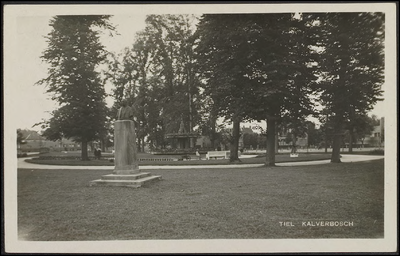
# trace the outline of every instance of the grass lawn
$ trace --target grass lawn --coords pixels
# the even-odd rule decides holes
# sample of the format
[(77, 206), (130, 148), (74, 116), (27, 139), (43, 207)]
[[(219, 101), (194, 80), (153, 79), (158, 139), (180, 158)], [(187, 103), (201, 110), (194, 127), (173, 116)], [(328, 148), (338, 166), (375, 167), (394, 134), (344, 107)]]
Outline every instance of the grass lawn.
[[(107, 159), (103, 159), (97, 160), (93, 159), (89, 161), (82, 161), (78, 159), (46, 159), (34, 158), (25, 161), (38, 164), (60, 165), (81, 166), (112, 166), (115, 164)], [(201, 160), (179, 161), (151, 161), (149, 160), (139, 161), (139, 165), (221, 165), (230, 164), (229, 159), (219, 159), (215, 160)], [(288, 154), (276, 154), (276, 163), (283, 162), (325, 160), (331, 158), (331, 154), (319, 153), (299, 153), (299, 157), (292, 157)], [(257, 157), (247, 158), (242, 158), (240, 162), (234, 162), (234, 164), (261, 164), (265, 162), (266, 158), (265, 154), (263, 155), (258, 155)], [(167, 158), (171, 156), (154, 156), (150, 154), (146, 154), (140, 153), (138, 158), (148, 159), (153, 158)]]
[[(119, 187), (89, 187), (90, 181), (110, 172), (106, 170), (40, 170), (18, 169), (18, 230), (20, 239), (42, 241), (99, 240), (172, 239), (258, 239), (281, 238), (382, 238), (384, 233), (383, 227), (384, 215), (384, 160), (377, 160), (369, 162), (348, 163), (293, 167), (275, 167), (216, 169), (158, 170), (151, 170), (151, 174), (162, 175), (163, 180), (138, 189)], [(301, 225), (308, 221), (351, 221), (353, 226), (314, 227)], [(279, 226), (282, 221), (292, 222), (293, 226)]]

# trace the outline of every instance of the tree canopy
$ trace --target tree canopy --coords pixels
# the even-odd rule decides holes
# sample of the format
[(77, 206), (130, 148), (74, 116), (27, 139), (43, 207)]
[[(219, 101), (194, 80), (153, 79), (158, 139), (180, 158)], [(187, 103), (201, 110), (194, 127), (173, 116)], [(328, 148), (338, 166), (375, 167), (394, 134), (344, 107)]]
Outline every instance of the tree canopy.
[[(267, 160), (267, 165), (275, 165), (275, 124), (277, 120), (288, 118), (294, 123), (295, 118), (299, 122), (309, 115), (313, 113), (314, 108), (309, 96), (312, 92), (311, 86), (317, 78), (315, 74), (315, 62), (316, 54), (310, 47), (314, 43), (313, 28), (309, 16), (300, 19), (291, 14), (212, 14), (203, 16), (198, 28), (199, 40), (198, 53), (206, 84), (205, 92), (211, 99), (219, 114), (232, 119), (234, 126), (233, 132), (235, 132), (235, 117), (237, 122), (244, 120), (267, 120), (267, 150), (269, 154)], [(234, 141), (239, 138), (236, 134)]]
[(100, 43), (99, 36), (101, 29), (114, 29), (108, 21), (110, 16), (98, 15), (76, 15), (72, 16), (56, 16), (51, 19), (50, 24), (52, 30), (46, 38), (48, 45), (41, 58), (49, 64), (48, 73), (48, 77), (39, 81), (38, 84), (46, 84), (48, 93), (52, 95), (52, 99), (57, 101), (61, 107), (53, 112), (53, 116), (47, 123), (48, 129), (44, 133), (50, 139), (58, 139), (60, 135), (82, 143), (82, 160), (87, 160), (87, 143), (98, 138), (104, 132), (106, 119), (107, 110), (105, 100), (105, 90), (100, 78), (100, 74), (96, 67), (105, 60), (106, 52), (104, 46)]
[(183, 118), (187, 131), (192, 131), (199, 121), (198, 110), (200, 106), (199, 99), (199, 81), (194, 67), (193, 38), (195, 18), (189, 15), (148, 15), (146, 19), (146, 25), (145, 29), (137, 33), (135, 42), (119, 56), (112, 56), (109, 62), (108, 78), (115, 86), (113, 94), (117, 106), (122, 98), (127, 98), (134, 107), (136, 117), (139, 123), (138, 137), (144, 145), (144, 137), (147, 137), (152, 147), (164, 147), (166, 143), (165, 138), (165, 133), (176, 133)]
[(362, 116), (372, 109), (374, 104), (381, 99), (382, 93), (381, 87), (384, 81), (384, 13), (329, 13), (319, 15), (319, 21), (322, 28), (321, 39), (323, 51), (321, 57), (323, 65), (322, 69), (323, 79), (318, 89), (320, 93), (320, 101), (333, 120), (334, 124), (334, 128), (332, 162), (340, 162), (339, 150), (346, 123), (350, 128), (352, 134), (354, 125), (357, 123), (358, 116)]
[[(121, 101), (126, 98), (134, 108), (137, 126), (139, 148), (144, 149), (145, 139), (151, 148), (164, 148), (167, 143), (165, 134), (177, 132), (182, 119), (188, 132), (197, 131), (210, 136), (214, 149), (217, 141), (217, 119), (222, 118), (233, 125), (232, 134), (228, 136), (231, 149), (231, 161), (238, 160), (238, 146), (241, 122), (254, 120), (267, 122), (267, 165), (275, 165), (275, 141), (278, 125), (290, 129), (293, 140), (305, 134), (317, 134), (316, 129), (306, 119), (310, 116), (319, 117), (322, 124), (316, 141), (308, 143), (317, 144), (324, 134), (325, 146), (331, 139), (333, 143), (332, 162), (340, 162), (339, 150), (345, 134), (349, 135), (351, 148), (353, 139), (361, 138), (371, 129), (366, 115), (381, 98), (384, 79), (384, 13), (274, 13), (252, 14), (202, 14), (198, 24), (195, 17), (188, 15), (147, 15), (145, 29), (137, 33), (135, 41), (120, 54), (108, 54), (99, 40), (99, 33), (105, 29), (114, 30), (108, 21), (109, 16), (57, 16), (51, 20), (52, 31), (47, 37), (49, 45), (41, 58), (50, 64), (49, 76), (39, 82), (47, 85), (47, 91), (61, 104), (47, 124), (49, 128), (44, 132), (48, 137), (55, 139), (61, 136), (72, 138), (83, 143), (106, 135), (106, 115), (110, 123)], [(97, 66), (105, 60), (108, 55), (104, 82), (110, 82), (114, 87), (112, 94), (115, 101), (112, 111), (108, 112), (104, 101), (105, 93)]]

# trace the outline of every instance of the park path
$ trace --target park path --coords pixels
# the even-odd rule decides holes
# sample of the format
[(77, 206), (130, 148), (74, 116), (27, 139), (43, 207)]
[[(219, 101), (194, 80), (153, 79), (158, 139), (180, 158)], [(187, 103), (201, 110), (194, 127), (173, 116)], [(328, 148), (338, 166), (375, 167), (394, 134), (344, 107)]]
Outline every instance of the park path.
[[(208, 168), (206, 169), (219, 168), (243, 168), (260, 167), (265, 164), (238, 164), (236, 165), (170, 165), (138, 166), (142, 170), (169, 169), (201, 169)], [(96, 170), (113, 170), (115, 166), (73, 166), (51, 165), (46, 165), (29, 163), (24, 160), (31, 158), (18, 158), (18, 163), (16, 167), (26, 169), (65, 169), (63, 170), (69, 169), (74, 170), (72, 169), (89, 170), (87, 169)], [(345, 163), (352, 162), (358, 162), (375, 160), (384, 158), (384, 156), (358, 155), (342, 155), (341, 161)], [(288, 162), (284, 163), (277, 163), (276, 166), (298, 166), (315, 165), (326, 164), (330, 163), (330, 160), (319, 160), (315, 161)]]
[[(359, 162), (375, 160), (384, 158), (384, 156), (378, 155), (380, 156), (374, 155), (348, 155), (342, 154), (341, 157), (341, 161), (344, 163), (355, 162)], [(313, 165), (326, 164), (330, 163), (330, 160), (318, 160), (314, 161), (294, 162), (277, 163), (276, 165), (279, 166), (298, 166)]]

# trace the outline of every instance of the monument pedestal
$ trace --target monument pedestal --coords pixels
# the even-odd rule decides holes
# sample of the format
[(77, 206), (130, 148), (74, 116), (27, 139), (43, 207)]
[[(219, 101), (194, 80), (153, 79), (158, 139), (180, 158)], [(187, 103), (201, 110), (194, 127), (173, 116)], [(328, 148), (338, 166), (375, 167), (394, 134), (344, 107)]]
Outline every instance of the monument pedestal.
[(137, 153), (135, 129), (133, 120), (117, 120), (114, 125), (114, 140), (115, 158), (114, 160), (115, 166), (113, 174), (103, 175), (101, 179), (92, 181), (90, 182), (90, 186), (115, 186), (136, 187), (136, 188), (152, 181), (161, 180), (161, 176), (153, 176), (149, 173), (141, 173), (138, 166)]
[(137, 154), (136, 139), (134, 122), (130, 120), (117, 120), (114, 125), (114, 141), (115, 157), (114, 161), (115, 163), (114, 174), (132, 174), (139, 173)]
[(114, 174), (103, 175), (101, 179), (91, 181), (89, 186), (115, 186), (128, 187), (137, 188), (141, 187), (146, 184), (156, 181), (160, 180), (163, 178), (160, 176), (154, 176), (147, 172), (145, 173), (139, 172), (141, 173), (133, 174), (126, 174), (122, 175)]

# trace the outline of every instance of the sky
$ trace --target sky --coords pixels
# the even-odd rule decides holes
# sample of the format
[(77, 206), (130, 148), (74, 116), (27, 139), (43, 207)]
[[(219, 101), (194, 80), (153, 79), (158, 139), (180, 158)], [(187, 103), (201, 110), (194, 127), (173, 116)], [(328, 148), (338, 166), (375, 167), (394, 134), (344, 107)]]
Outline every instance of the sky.
[[(40, 56), (47, 46), (45, 37), (51, 30), (49, 23), (50, 19), (57, 12), (35, 13), (29, 12), (27, 14), (21, 13), (16, 15), (12, 29), (10, 32), (13, 36), (12, 47), (13, 45), (12, 57), (14, 70), (12, 82), (4, 83), (16, 96), (12, 103), (16, 105), (12, 107), (12, 114), (15, 119), (15, 128), (40, 130), (39, 126), (32, 128), (33, 125), (45, 119), (50, 119), (49, 113), (57, 107), (56, 102), (51, 100), (51, 95), (44, 93), (46, 89), (44, 85), (35, 85), (36, 82), (47, 76), (47, 65), (41, 61)], [(120, 53), (124, 48), (129, 46), (135, 41), (135, 33), (145, 28), (145, 18), (147, 13), (157, 13), (161, 10), (153, 8), (143, 12), (136, 8), (134, 12), (123, 12), (115, 14), (110, 20), (112, 24), (116, 26), (119, 34), (113, 37), (105, 36), (102, 37), (102, 42), (109, 51)], [(385, 102), (378, 102), (371, 113), (379, 117), (385, 116)], [(189, 9), (192, 13), (201, 14), (195, 9)], [(382, 87), (386, 92), (386, 83)], [(162, 13), (174, 13), (174, 11), (167, 12), (163, 11)], [(386, 93), (384, 93), (384, 98), (386, 97)]]

